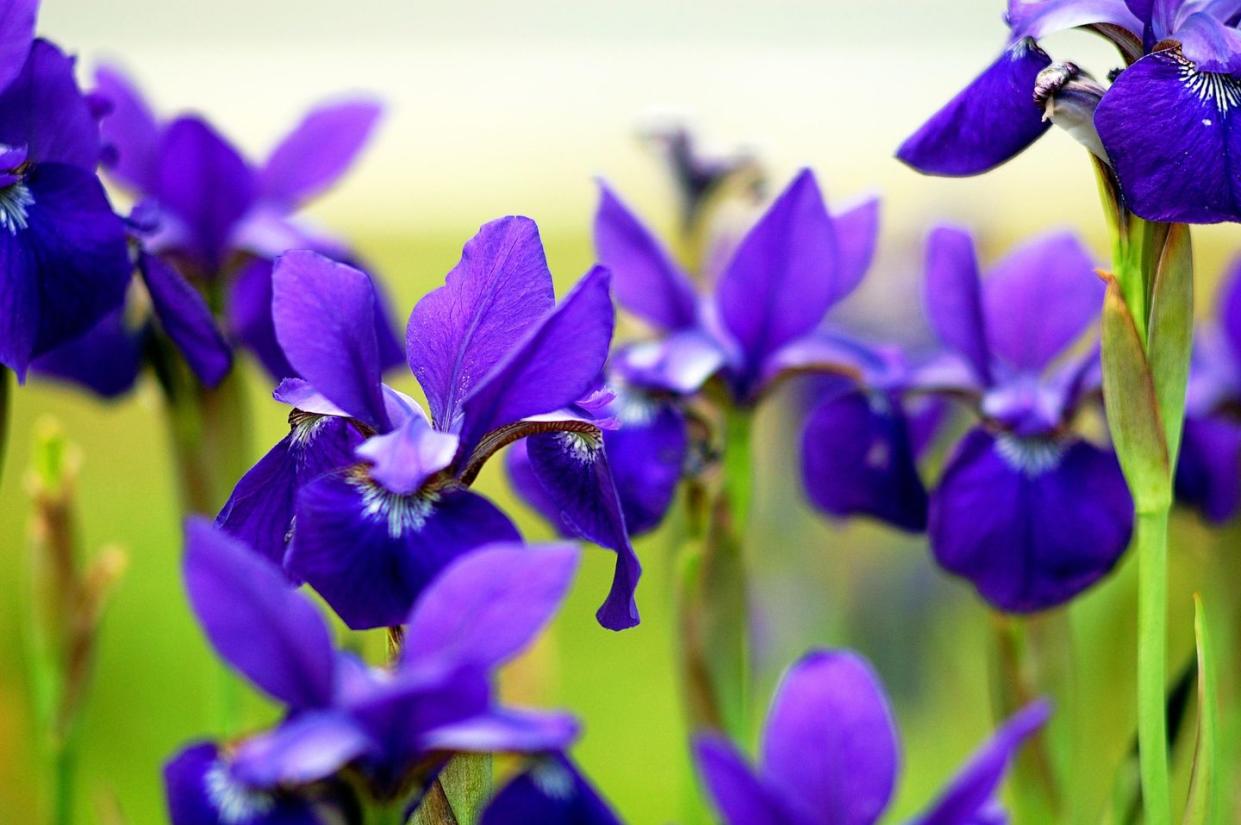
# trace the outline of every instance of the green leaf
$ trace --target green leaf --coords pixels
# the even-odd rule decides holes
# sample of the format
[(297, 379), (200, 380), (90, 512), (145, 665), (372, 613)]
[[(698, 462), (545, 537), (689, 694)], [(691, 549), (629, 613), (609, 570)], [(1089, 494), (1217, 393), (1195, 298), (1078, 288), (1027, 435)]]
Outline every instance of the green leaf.
[(1198, 669), (1198, 730), (1188, 798), (1183, 821), (1184, 825), (1216, 825), (1219, 821), (1217, 789), (1219, 756), (1216, 735), (1218, 727), (1218, 693), (1216, 679), (1216, 667), (1206, 615), (1200, 595), (1194, 594), (1195, 618), (1194, 622)]
[(1182, 223), (1169, 226), (1166, 240), (1155, 271), (1151, 302), (1148, 349), (1156, 396), (1164, 425), (1170, 463), (1175, 465), (1182, 433), (1186, 392), (1192, 343), (1193, 321), (1193, 266), (1189, 228)]
[(1132, 315), (1124, 300), (1119, 283), (1112, 275), (1103, 273), (1107, 286), (1102, 317), (1102, 349), (1103, 389), (1107, 419), (1115, 449), (1138, 511), (1153, 512), (1164, 510), (1169, 506), (1171, 498), (1170, 462), (1152, 372)]

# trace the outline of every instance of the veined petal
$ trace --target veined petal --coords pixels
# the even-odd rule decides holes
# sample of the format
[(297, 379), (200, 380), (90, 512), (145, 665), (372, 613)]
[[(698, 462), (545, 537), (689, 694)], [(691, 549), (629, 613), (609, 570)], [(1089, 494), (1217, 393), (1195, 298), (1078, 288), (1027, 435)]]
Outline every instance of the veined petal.
[(695, 760), (698, 770), (724, 825), (803, 825), (818, 819), (798, 820), (784, 810), (776, 796), (754, 772), (740, 752), (725, 738), (716, 734), (707, 734), (697, 737), (693, 744)]
[(553, 286), (536, 224), (526, 217), (506, 217), (485, 224), (465, 246), (459, 263), (448, 273), (444, 285), (422, 298), (411, 312), (406, 334), (406, 349), (409, 366), (426, 394), (435, 426), (443, 431), (456, 427), (466, 400), (496, 366), (506, 358), (517, 344), (555, 305)]
[(918, 473), (907, 420), (897, 395), (875, 393), (869, 396), (854, 389), (827, 398), (814, 409), (807, 419), (802, 438), (802, 474), (808, 497), (815, 506), (832, 516), (845, 518), (856, 515), (868, 515), (902, 529), (919, 532), (926, 527), (927, 493)]
[(621, 825), (621, 821), (571, 761), (562, 754), (537, 757), (498, 791), (482, 814), (479, 825), (529, 825), (534, 822), (543, 825)]
[(0, 10), (0, 88), (4, 88), (19, 74), (30, 50), (34, 36), (39, 0), (12, 0)]
[(291, 433), (265, 454), (238, 482), (216, 519), (216, 525), (244, 542), (278, 567), (282, 565), (292, 531), (296, 493), (303, 486), (323, 474), (354, 464), (353, 450), (362, 443), (362, 438), (348, 421), (330, 416), (306, 415), (293, 422)]
[(104, 398), (111, 399), (124, 395), (134, 386), (142, 366), (142, 357), (146, 328), (130, 329), (125, 322), (125, 309), (121, 307), (105, 316), (102, 320), (83, 335), (68, 342), (35, 359), (30, 366), (36, 374), (54, 379), (72, 382), (89, 389)]
[(1015, 714), (996, 731), (988, 742), (974, 754), (927, 812), (913, 820), (909, 825), (978, 825), (980, 818), (985, 821), (1006, 771), (1024, 742), (1046, 723), (1050, 715), (1050, 706), (1044, 701), (1037, 701)]
[(203, 119), (196, 117), (180, 117), (164, 129), (159, 149), (157, 198), (161, 205), (175, 215), (185, 231), (183, 252), (204, 270), (204, 277), (214, 277), (224, 264), (234, 231), (253, 203), (256, 189), (253, 171), (237, 151)]
[(350, 167), (367, 142), (382, 112), (382, 106), (375, 101), (351, 100), (322, 106), (311, 111), (273, 150), (259, 174), (259, 190), (263, 198), (291, 209), (319, 194), (334, 184)]
[(617, 555), (610, 592), (596, 614), (600, 624), (614, 631), (638, 625), (639, 617), (634, 595), (642, 569), (629, 538), (621, 505), (605, 450), (602, 432), (565, 432), (534, 435), (527, 439), (527, 452), (534, 475), (542, 484), (548, 500), (560, 513), (559, 523), (574, 535), (613, 550)]
[(924, 285), (924, 301), (929, 322), (942, 341), (968, 362), (979, 382), (986, 385), (991, 383), (991, 352), (981, 289), (981, 279), (972, 239), (966, 231), (951, 227), (939, 227), (932, 232), (927, 241), (926, 275)]
[(402, 666), (417, 665), (421, 662), (440, 662), (447, 666), (473, 666), (487, 671), (507, 661), (529, 645), (552, 618), (566, 594), (576, 571), (580, 553), (575, 546), (566, 544), (537, 547), (499, 544), (483, 547), (447, 566), (422, 594), (409, 618), (405, 645), (402, 652)]
[(1235, 514), (1241, 501), (1241, 423), (1223, 416), (1215, 417), (1187, 417), (1175, 478), (1175, 487), (1177, 499), (1198, 509), (1206, 519), (1214, 524), (1224, 524)]
[(292, 366), (317, 390), (351, 415), (380, 431), (387, 431), (391, 425), (383, 398), (381, 369), (374, 325), (375, 293), (370, 278), (363, 272), (309, 251), (295, 249), (277, 258), (273, 272), (273, 294), (272, 311), (277, 337)]
[(86, 99), (78, 88), (74, 75), (74, 61), (49, 42), (40, 39), (33, 42), (20, 72), (7, 87), (0, 88), (0, 144), (11, 147), (25, 146), (31, 163), (64, 163), (92, 176), (100, 159), (99, 128)]
[(186, 747), (164, 766), (164, 779), (170, 825), (299, 825), (321, 825), (321, 821), (309, 801), (293, 795), (248, 786), (232, 775), (231, 767), (216, 745), (211, 743), (198, 743)]
[(332, 701), (334, 654), (327, 626), (309, 599), (292, 589), (276, 567), (201, 517), (187, 521), (184, 575), (190, 602), (203, 629), (218, 653), (259, 687), (294, 708), (325, 707)]
[(1151, 221), (1202, 223), (1241, 220), (1241, 119), (1236, 116), (1241, 103), (1241, 81), (1228, 75), (1201, 72), (1176, 52), (1162, 51), (1142, 58), (1120, 74), (1103, 98), (1095, 112), (1095, 125), (1119, 180), (1127, 206), (1140, 216)]
[(139, 256), (139, 267), (160, 326), (177, 347), (204, 386), (213, 387), (220, 383), (232, 368), (232, 352), (216, 325), (210, 310), (202, 296), (171, 267), (158, 257), (144, 253)]
[(418, 595), (448, 563), (482, 545), (498, 541), (520, 541), (520, 536), (509, 520), (491, 502), (465, 490), (403, 496), (391, 493), (360, 474), (326, 474), (302, 489), (296, 499), (296, 529), (284, 563), (288, 571), (314, 588), (353, 630), (404, 623)]
[(982, 287), (983, 308), (988, 338), (993, 353), (1018, 370), (1039, 372), (1072, 343), (1095, 321), (1101, 310), (1105, 288), (1095, 269), (1092, 257), (1072, 233), (1054, 233), (1029, 241), (1008, 254), (992, 268)]
[(899, 760), (895, 726), (882, 687), (869, 665), (854, 653), (838, 651), (818, 651), (801, 658), (782, 678), (767, 718), (762, 743), (762, 775), (768, 784), (810, 821), (847, 825), (872, 825), (887, 806), (894, 788)]
[(422, 415), (415, 414), (407, 417), (405, 422), (389, 433), (373, 436), (355, 450), (357, 456), (372, 463), (370, 476), (394, 494), (413, 494), (431, 477), (451, 464), (456, 454), (459, 440), (456, 435), (435, 431)]
[(598, 261), (612, 271), (617, 299), (624, 308), (659, 327), (671, 331), (691, 326), (696, 322), (697, 300), (693, 284), (650, 232), (604, 182), (600, 181), (600, 201), (594, 217), (594, 237)]
[(745, 359), (743, 370), (752, 379), (765, 358), (787, 343), (813, 330), (841, 293), (841, 255), (836, 231), (812, 172), (803, 169), (742, 240), (716, 286), (716, 301), (721, 321), (738, 343)]
[(1051, 59), (1028, 38), (1015, 41), (995, 61), (900, 146), (896, 157), (919, 171), (935, 175), (963, 176), (983, 173), (1013, 158), (1045, 133), (1051, 124), (1043, 119), (1043, 112), (1034, 102), (1035, 79), (1040, 71), (1051, 64)]
[(606, 360), (613, 330), (614, 312), (609, 290), (610, 274), (605, 268), (595, 267), (574, 288), (555, 309), (528, 330), (522, 339), (506, 348), (508, 354), (474, 385), (463, 403), (464, 421), (461, 434), (464, 455), (468, 456), (481, 438), (489, 432), (527, 417), (549, 413), (571, 405), (587, 395), (597, 384)]
[(109, 102), (111, 109), (100, 123), (100, 132), (103, 144), (110, 150), (110, 160), (106, 168), (114, 178), (137, 192), (150, 193), (156, 191), (158, 184), (158, 155), (160, 140), (160, 127), (151, 109), (131, 80), (116, 68), (105, 66), (97, 69), (95, 75), (96, 91)]
[(1062, 604), (1109, 573), (1126, 549), (1132, 528), (1132, 502), (1114, 455), (1083, 441), (1023, 440), (1013, 436), (996, 437), (976, 428), (958, 446), (931, 497), (929, 523), (932, 553), (943, 568), (969, 580), (990, 604), (1009, 612), (1031, 612)]

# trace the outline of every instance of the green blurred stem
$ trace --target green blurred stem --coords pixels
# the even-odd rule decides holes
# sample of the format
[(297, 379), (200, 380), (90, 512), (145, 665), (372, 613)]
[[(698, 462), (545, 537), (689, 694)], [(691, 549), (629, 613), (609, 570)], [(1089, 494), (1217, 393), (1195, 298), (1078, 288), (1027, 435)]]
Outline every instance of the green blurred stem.
[(1167, 746), (1165, 690), (1166, 649), (1168, 508), (1137, 513), (1136, 536), (1139, 569), (1138, 620), (1138, 718), (1139, 760), (1145, 825), (1169, 825), (1171, 814)]
[[(411, 825), (476, 825), (492, 794), (492, 758), (490, 754), (456, 754), (444, 766), (411, 819)], [(403, 823), (399, 818), (382, 822)]]
[(11, 411), (11, 401), (13, 378), (11, 371), (0, 364), (0, 480), (2, 480), (8, 441), (9, 427)]

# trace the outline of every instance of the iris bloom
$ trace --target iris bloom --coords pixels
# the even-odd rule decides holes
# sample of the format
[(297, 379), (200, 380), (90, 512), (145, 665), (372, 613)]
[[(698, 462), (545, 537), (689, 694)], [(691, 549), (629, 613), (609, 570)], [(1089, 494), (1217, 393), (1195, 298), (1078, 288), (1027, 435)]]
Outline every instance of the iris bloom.
[(283, 382), (275, 397), (293, 407), (290, 433), (241, 479), (217, 521), (318, 591), (352, 628), (374, 627), (399, 622), (424, 586), (451, 560), (489, 542), (518, 540), (517, 530), (499, 508), (467, 489), (486, 461), (501, 448), (526, 436), (533, 467), (575, 534), (618, 552), (612, 589), (597, 616), (604, 626), (619, 630), (639, 621), (633, 593), (642, 569), (629, 542), (601, 434), (602, 422), (591, 412), (611, 338), (614, 317), (607, 269), (594, 267), (558, 305), (536, 226), (529, 218), (511, 217), (487, 223), (469, 243), (443, 286), (424, 297), (411, 312), (406, 341), (407, 362), (427, 397), (429, 415), (413, 400), (381, 384), (380, 349), (371, 320), (377, 299), (366, 274), (306, 250), (281, 255), (274, 270), (274, 320), (279, 343), (302, 379)]
[[(730, 741), (717, 734), (701, 735), (694, 744), (698, 768), (725, 825), (869, 825), (879, 820), (891, 799), (899, 768), (897, 733), (883, 690), (875, 674), (863, 659), (847, 651), (813, 651), (790, 668), (775, 692), (763, 732), (759, 765), (751, 765)], [(1038, 701), (1010, 718), (959, 772), (928, 810), (912, 822), (922, 825), (968, 825), (1004, 821), (1004, 814), (995, 798), (1004, 774), (1023, 742), (1047, 721), (1050, 707)]]
[[(1039, 39), (1059, 31), (1080, 27), (1099, 33), (1117, 46), (1126, 64), (1106, 91), (1099, 84), (1093, 101), (1068, 100), (1067, 124), (1093, 146), (1096, 140), (1103, 159), (1115, 171), (1127, 208), (1151, 221), (1204, 223), (1241, 220), (1241, 122), (1237, 115), (1241, 99), (1241, 5), (1209, 0), (1009, 0), (1006, 18), (1010, 29), (1009, 43), (999, 57), (901, 146), (897, 156), (922, 172), (949, 175), (976, 175), (1010, 159), (1039, 138), (1050, 125), (1044, 114), (1057, 120), (1055, 90), (1081, 73), (1072, 64), (1057, 64), (1036, 44)], [(1044, 84), (1035, 103), (1036, 86)]]
[[(342, 259), (350, 254), (340, 242), (297, 221), (296, 211), (339, 181), (365, 145), (382, 111), (377, 103), (358, 100), (326, 105), (313, 110), (276, 146), (261, 165), (250, 164), (206, 119), (187, 114), (162, 123), (131, 82), (120, 72), (105, 67), (97, 72), (95, 97), (106, 105), (101, 124), (106, 164), (113, 179), (139, 200), (129, 223), (132, 236), (141, 247), (140, 270), (153, 312), (134, 322), (143, 313), (140, 305), (116, 313), (40, 367), (44, 372), (83, 384), (108, 397), (128, 391), (140, 369), (153, 317), (205, 386), (215, 386), (231, 367), (231, 342), (250, 349), (275, 379), (297, 376), (278, 346), (272, 325), (271, 265), (274, 257), (290, 248), (313, 248)], [(381, 303), (374, 320), (385, 368), (401, 362), (400, 349)], [(223, 315), (218, 324), (209, 305)]]
[(621, 820), (570, 760), (561, 753), (531, 759), (526, 768), (498, 791), (480, 818), (479, 825), (590, 825), (620, 825)]
[(1185, 427), (1175, 481), (1177, 498), (1195, 507), (1211, 522), (1222, 523), (1234, 516), (1241, 501), (1241, 393), (1241, 263), (1234, 262), (1221, 287), (1216, 321), (1212, 324), (1200, 324), (1195, 329), (1194, 353), (1187, 396)]
[[(685, 407), (711, 382), (735, 405), (751, 406), (781, 377), (806, 370), (858, 374), (857, 349), (822, 329), (825, 315), (858, 285), (873, 255), (878, 222), (878, 202), (872, 199), (833, 217), (828, 211), (812, 172), (803, 170), (738, 242), (720, 271), (703, 273), (704, 293), (605, 183), (595, 219), (595, 242), (600, 261), (614, 272), (619, 304), (654, 330), (657, 336), (620, 347), (613, 355), (608, 374), (616, 397), (610, 411), (621, 426), (605, 434), (627, 521), (633, 533), (655, 526), (667, 510), (690, 454)], [(519, 488), (527, 490), (520, 465), (514, 469)], [(538, 501), (538, 490), (526, 496)]]
[(452, 754), (460, 752), (558, 753), (576, 737), (577, 722), (563, 714), (508, 709), (497, 705), (492, 694), (493, 671), (523, 649), (557, 611), (577, 567), (578, 551), (571, 544), (536, 547), (497, 543), (451, 566), (423, 595), (408, 618), (406, 643), (392, 668), (373, 668), (333, 646), (328, 626), (311, 600), (291, 588), (279, 571), (247, 547), (199, 518), (188, 522), (184, 575), (193, 612), (218, 655), (286, 710), (275, 727), (230, 743), (199, 742), (186, 747), (165, 766), (165, 780), (172, 825), (268, 825), (333, 821), (326, 812), (349, 810), (360, 790), (371, 801), (389, 805), (416, 798)]
[(22, 381), (34, 359), (83, 334), (123, 302), (131, 270), (124, 225), (113, 211), (95, 172), (101, 156), (99, 129), (89, 100), (80, 92), (74, 77), (74, 61), (49, 42), (33, 38), (37, 3), (30, 0), (9, 3), (0, 17), (0, 364), (12, 369)]
[(971, 237), (959, 229), (939, 228), (928, 241), (925, 301), (930, 323), (950, 353), (949, 359), (925, 370), (921, 382), (969, 401), (980, 420), (957, 444), (930, 499), (929, 528), (932, 553), (942, 567), (969, 580), (989, 603), (1005, 611), (1034, 611), (1061, 604), (1109, 572), (1127, 547), (1133, 522), (1131, 500), (1115, 455), (1075, 435), (1072, 422), (1088, 392), (1097, 385), (1098, 350), (1052, 370), (1052, 365), (1098, 318), (1104, 288), (1086, 251), (1071, 234), (1050, 234), (1024, 244), (995, 264), (986, 279), (981, 278)]

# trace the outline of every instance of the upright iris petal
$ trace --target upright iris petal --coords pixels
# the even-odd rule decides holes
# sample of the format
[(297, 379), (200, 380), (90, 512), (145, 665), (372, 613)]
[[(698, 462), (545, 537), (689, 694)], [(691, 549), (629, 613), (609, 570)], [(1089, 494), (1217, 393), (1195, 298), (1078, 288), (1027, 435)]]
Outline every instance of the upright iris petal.
[(319, 194), (338, 180), (353, 162), (371, 136), (383, 110), (377, 102), (368, 100), (350, 100), (320, 107), (310, 112), (272, 151), (258, 175), (258, 187), (262, 197), (290, 210)]
[(953, 176), (976, 175), (987, 171), (1016, 156), (1044, 134), (1050, 126), (1033, 100), (1035, 80), (1039, 72), (1051, 63), (1050, 58), (1029, 38), (1015, 40), (993, 63), (900, 146), (896, 157), (923, 173)]
[(21, 70), (33, 41), (39, 0), (13, 0), (0, 9), (0, 88), (4, 87), (16, 77)]
[(942, 226), (933, 231), (927, 242), (927, 257), (924, 293), (928, 320), (941, 340), (964, 359), (974, 373), (976, 380), (984, 386), (991, 384), (991, 353), (985, 316), (983, 312), (979, 269), (972, 240), (966, 231)]

